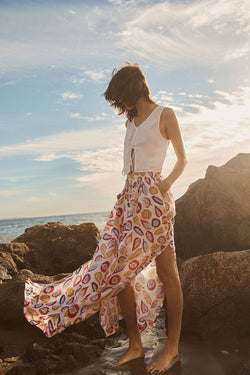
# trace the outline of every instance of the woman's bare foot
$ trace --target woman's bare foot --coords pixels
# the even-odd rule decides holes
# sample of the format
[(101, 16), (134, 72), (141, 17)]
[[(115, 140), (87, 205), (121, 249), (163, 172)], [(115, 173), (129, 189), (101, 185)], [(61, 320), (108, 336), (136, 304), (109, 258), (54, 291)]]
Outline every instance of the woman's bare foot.
[(143, 347), (139, 347), (135, 348), (129, 348), (124, 354), (114, 365), (115, 366), (121, 365), (122, 364), (131, 360), (138, 359), (136, 358), (142, 357), (144, 356), (144, 352)]
[(160, 357), (155, 360), (150, 366), (147, 371), (149, 375), (150, 374), (153, 374), (154, 371), (163, 372), (164, 372), (174, 365), (179, 360), (179, 356), (178, 349), (174, 350), (169, 349), (166, 347)]

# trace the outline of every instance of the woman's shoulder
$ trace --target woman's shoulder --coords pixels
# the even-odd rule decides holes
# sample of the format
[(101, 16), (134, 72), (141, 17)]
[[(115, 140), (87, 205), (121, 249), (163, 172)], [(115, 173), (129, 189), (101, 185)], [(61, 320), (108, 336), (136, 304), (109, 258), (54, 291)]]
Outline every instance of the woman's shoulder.
[(173, 115), (174, 113), (174, 111), (171, 107), (163, 106), (162, 105), (163, 109), (162, 111), (163, 115), (168, 116)]

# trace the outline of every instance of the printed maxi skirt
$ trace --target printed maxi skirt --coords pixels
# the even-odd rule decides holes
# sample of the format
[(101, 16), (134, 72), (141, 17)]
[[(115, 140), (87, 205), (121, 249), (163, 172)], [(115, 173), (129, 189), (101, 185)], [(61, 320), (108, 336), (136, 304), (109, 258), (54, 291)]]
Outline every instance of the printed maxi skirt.
[(99, 311), (100, 323), (107, 337), (119, 330), (119, 319), (123, 318), (117, 296), (120, 291), (130, 283), (134, 289), (136, 304), (137, 319), (139, 330), (143, 330), (154, 325), (164, 301), (164, 292), (163, 285), (157, 275), (155, 259), (169, 245), (176, 259), (174, 238), (175, 202), (170, 188), (164, 198), (156, 184), (160, 182), (163, 178), (160, 172), (153, 172), (137, 172), (132, 176), (127, 176), (124, 187), (120, 193), (107, 221), (98, 244), (91, 260), (83, 264), (73, 272), (61, 279), (49, 284), (36, 283), (27, 277), (25, 282), (24, 297), (24, 314), (29, 323), (41, 329), (47, 337), (51, 337), (62, 331), (68, 326), (80, 322)]

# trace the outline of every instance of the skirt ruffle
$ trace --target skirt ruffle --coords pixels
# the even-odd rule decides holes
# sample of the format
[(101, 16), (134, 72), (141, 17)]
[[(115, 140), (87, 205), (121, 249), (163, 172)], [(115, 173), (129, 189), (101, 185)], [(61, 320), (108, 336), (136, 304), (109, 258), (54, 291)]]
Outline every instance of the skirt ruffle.
[(157, 274), (155, 258), (169, 245), (176, 259), (174, 238), (175, 202), (171, 189), (168, 190), (164, 198), (156, 184), (160, 182), (163, 178), (160, 172), (138, 172), (131, 176), (127, 177), (124, 187), (120, 193), (107, 221), (98, 244), (91, 260), (82, 265), (64, 278), (49, 284), (36, 283), (27, 277), (25, 282), (24, 297), (24, 315), (29, 323), (41, 329), (47, 337), (51, 337), (62, 331), (68, 326), (82, 321), (98, 311), (101, 325), (107, 336), (111, 335), (119, 330), (119, 320), (123, 318), (117, 295), (124, 287), (131, 283), (135, 293), (138, 326), (140, 331), (153, 326), (156, 320), (164, 301), (164, 291), (163, 286)]

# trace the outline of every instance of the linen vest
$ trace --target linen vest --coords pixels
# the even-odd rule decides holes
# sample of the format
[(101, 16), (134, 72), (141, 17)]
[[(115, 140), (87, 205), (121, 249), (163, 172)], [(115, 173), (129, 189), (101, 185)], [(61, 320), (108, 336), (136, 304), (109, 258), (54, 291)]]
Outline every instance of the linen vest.
[(130, 121), (128, 119), (124, 142), (123, 159), (123, 165), (122, 174), (125, 175), (129, 173), (132, 166), (132, 156), (131, 153), (134, 148), (134, 172), (144, 172), (151, 171), (162, 172), (162, 167), (170, 140), (162, 136), (159, 126), (161, 113), (165, 106), (158, 105), (144, 121), (137, 127), (134, 125), (134, 120)]

